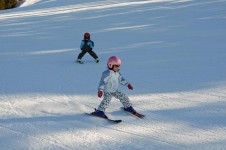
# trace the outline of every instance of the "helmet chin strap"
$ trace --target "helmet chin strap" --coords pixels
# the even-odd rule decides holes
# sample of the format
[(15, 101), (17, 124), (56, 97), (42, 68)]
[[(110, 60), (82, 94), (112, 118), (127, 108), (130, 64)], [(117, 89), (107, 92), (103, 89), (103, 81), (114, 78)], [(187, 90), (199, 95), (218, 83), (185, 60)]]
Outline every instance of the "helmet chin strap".
[(114, 65), (110, 68), (108, 65), (108, 69), (114, 71), (115, 72), (117, 72), (121, 69), (119, 69), (116, 71), (113, 70), (114, 66)]
[(108, 65), (108, 69), (111, 70), (113, 70), (113, 67), (110, 68)]

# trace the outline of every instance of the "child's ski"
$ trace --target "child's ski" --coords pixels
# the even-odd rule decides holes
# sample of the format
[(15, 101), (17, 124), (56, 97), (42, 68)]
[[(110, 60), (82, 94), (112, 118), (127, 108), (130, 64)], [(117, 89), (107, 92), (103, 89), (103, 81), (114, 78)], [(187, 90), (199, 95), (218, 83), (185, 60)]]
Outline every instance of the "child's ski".
[(125, 111), (123, 107), (120, 108), (129, 114), (139, 118), (144, 118), (146, 116), (142, 114), (137, 112), (132, 113), (127, 111)]
[(81, 64), (85, 63), (84, 62), (80, 60), (76, 60), (77, 63)]
[(106, 120), (113, 123), (119, 123), (123, 121), (121, 120), (114, 120), (107, 117), (102, 117), (94, 115), (91, 113), (84, 113), (91, 116), (93, 116), (98, 117)]

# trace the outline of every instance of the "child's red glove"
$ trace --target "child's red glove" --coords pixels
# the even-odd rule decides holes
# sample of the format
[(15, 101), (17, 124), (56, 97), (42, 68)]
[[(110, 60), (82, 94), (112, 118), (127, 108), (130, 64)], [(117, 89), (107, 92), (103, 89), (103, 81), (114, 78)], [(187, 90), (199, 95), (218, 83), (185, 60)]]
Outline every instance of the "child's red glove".
[(103, 94), (103, 92), (102, 91), (98, 91), (98, 97), (101, 98)]
[(133, 90), (133, 86), (130, 84), (128, 84), (128, 88), (131, 90)]

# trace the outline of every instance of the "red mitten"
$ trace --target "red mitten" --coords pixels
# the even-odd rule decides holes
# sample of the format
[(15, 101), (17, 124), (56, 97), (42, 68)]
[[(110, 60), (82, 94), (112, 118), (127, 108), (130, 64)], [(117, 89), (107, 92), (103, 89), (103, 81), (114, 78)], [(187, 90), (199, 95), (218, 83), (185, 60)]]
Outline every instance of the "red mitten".
[(133, 90), (133, 86), (130, 84), (128, 84), (128, 88), (131, 90)]
[(103, 92), (102, 91), (98, 91), (98, 97), (101, 98), (103, 94)]

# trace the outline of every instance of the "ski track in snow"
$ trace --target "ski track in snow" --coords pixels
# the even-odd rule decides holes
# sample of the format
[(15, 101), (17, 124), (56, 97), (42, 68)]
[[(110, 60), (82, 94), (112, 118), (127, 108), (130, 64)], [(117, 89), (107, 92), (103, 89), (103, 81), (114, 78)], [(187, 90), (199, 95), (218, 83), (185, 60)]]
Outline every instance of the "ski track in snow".
[[(121, 0), (95, 1), (91, 2), (87, 0), (73, 2), (69, 0), (61, 1), (27, 0), (20, 8), (0, 12), (0, 39), (1, 43), (0, 58), (1, 77), (0, 82), (0, 148), (4, 150), (13, 149), (63, 149), (67, 150), (88, 149), (96, 150), (103, 149), (114, 150), (140, 149), (144, 150), (157, 149), (177, 150), (226, 149), (226, 77), (226, 73), (224, 68), (226, 64), (226, 57), (224, 40), (226, 33), (226, 15), (225, 10), (226, 0), (151, 0), (141, 1), (131, 0), (127, 1)], [(126, 91), (136, 110), (147, 116), (143, 119), (135, 118), (122, 111), (120, 102), (113, 98), (110, 106), (105, 113), (111, 118), (124, 120), (118, 124), (112, 124), (103, 119), (85, 115), (85, 112), (92, 112), (99, 104), (101, 99), (97, 98), (96, 93), (100, 74), (106, 66), (105, 62), (110, 55), (119, 55), (123, 58), (122, 71), (124, 75), (130, 79), (135, 87), (134, 91)], [(89, 56), (84, 57), (85, 65), (78, 65), (73, 62), (79, 51), (78, 45), (82, 34), (88, 30), (91, 32), (96, 45), (95, 50), (101, 58), (100, 64), (96, 65), (91, 61)], [(7, 44), (12, 40), (16, 44)], [(102, 39), (108, 39), (104, 43)]]
[[(137, 149), (142, 148), (144, 149), (145, 145), (149, 143), (154, 141), (154, 144), (150, 145), (146, 149), (159, 149), (161, 144), (163, 146), (162, 148), (166, 147), (169, 149), (188, 149), (189, 147), (179, 143), (172, 143), (171, 140), (174, 139), (189, 139), (194, 142), (198, 140), (207, 138), (210, 142), (216, 140), (216, 138), (225, 138), (225, 134), (215, 133), (215, 132), (203, 129), (194, 125), (190, 125), (194, 131), (191, 133), (184, 128), (187, 125), (184, 123), (177, 122), (173, 125), (169, 123), (172, 122), (172, 119), (153, 113), (145, 113), (146, 119), (138, 119), (127, 114), (123, 112), (117, 112), (117, 111), (112, 113), (117, 115), (108, 114), (111, 116), (120, 117), (124, 121), (120, 124), (116, 125), (106, 126), (108, 123), (101, 119), (97, 118), (87, 117), (85, 119), (79, 120), (82, 118), (74, 118), (73, 123), (77, 125), (81, 123), (81, 126), (87, 126), (87, 122), (91, 122), (88, 126), (89, 129), (95, 128), (95, 132), (89, 130), (90, 134), (100, 134), (99, 136), (104, 138), (109, 139), (109, 138), (116, 143), (126, 143), (133, 148)], [(33, 139), (37, 142), (48, 143), (44, 145), (52, 145), (56, 148), (70, 149), (74, 149), (75, 147), (66, 146), (62, 140), (62, 139), (55, 135), (48, 135), (47, 137), (39, 138), (38, 137), (29, 135), (29, 132), (25, 133), (22, 131), (3, 125), (1, 125), (1, 128), (5, 128), (18, 136), (28, 137), (30, 140)], [(76, 114), (74, 111), (76, 107), (80, 108), (85, 106), (88, 111), (93, 109), (92, 105), (79, 102), (68, 101), (75, 98), (68, 97), (63, 94), (63, 96), (67, 100), (57, 101), (64, 98), (59, 98), (43, 97), (42, 95), (38, 95), (37, 99), (44, 99), (46, 103), (50, 102), (65, 108), (63, 109), (69, 109)], [(202, 93), (194, 93), (199, 94), (199, 98), (208, 98), (212, 96), (219, 99), (219, 96), (214, 93), (208, 92), (207, 96), (201, 92)], [(168, 99), (178, 101), (170, 95), (157, 96), (162, 100)], [(59, 116), (65, 114), (59, 114), (44, 112), (49, 116)], [(32, 128), (37, 131), (43, 129), (36, 125), (33, 126), (31, 122)], [(146, 108), (139, 107), (138, 110), (142, 112), (145, 112)], [(127, 137), (130, 139), (129, 141), (125, 139), (119, 139), (120, 136)], [(225, 133), (226, 129), (225, 127), (219, 130), (220, 132)], [(74, 132), (69, 130), (71, 132), (67, 132), (64, 134), (69, 135), (74, 134)], [(90, 95), (83, 98), (86, 99), (90, 99)], [(186, 92), (185, 95), (180, 97), (188, 97)], [(224, 97), (223, 93), (220, 98)], [(199, 101), (195, 101), (195, 103), (199, 103)], [(153, 135), (149, 133), (151, 133), (156, 133)], [(188, 101), (188, 99), (182, 99)], [(157, 127), (156, 124), (160, 124)], [(103, 129), (106, 132), (102, 132)], [(36, 121), (35, 117), (33, 120)], [(70, 103), (70, 105), (67, 104)]]

